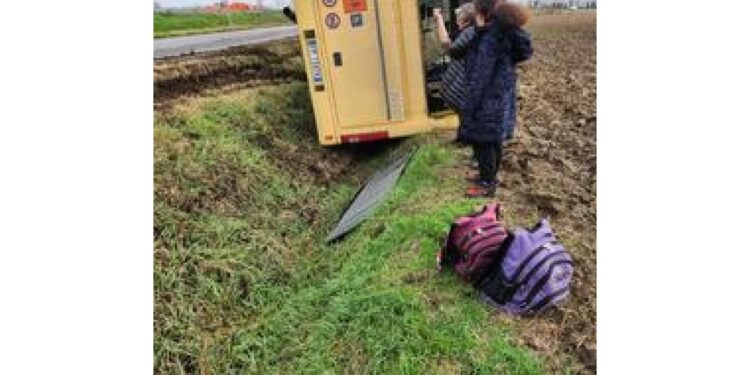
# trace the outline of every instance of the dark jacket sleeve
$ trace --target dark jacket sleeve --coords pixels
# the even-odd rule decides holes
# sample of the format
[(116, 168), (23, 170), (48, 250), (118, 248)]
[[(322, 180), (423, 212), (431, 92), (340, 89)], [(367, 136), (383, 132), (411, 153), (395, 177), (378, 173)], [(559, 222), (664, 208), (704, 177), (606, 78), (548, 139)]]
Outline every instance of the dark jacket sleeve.
[(519, 63), (523, 61), (528, 60), (533, 54), (533, 48), (531, 42), (531, 37), (529, 33), (521, 29), (517, 29), (513, 34), (513, 59), (514, 63)]
[(476, 35), (476, 31), (474, 26), (470, 26), (462, 31), (451, 45), (447, 52), (451, 58), (456, 59), (463, 58), (470, 46)]
[(477, 51), (473, 56), (473, 60), (470, 65), (467, 63), (467, 83), (464, 100), (463, 113), (467, 116), (474, 116), (479, 107), (484, 96), (486, 85), (492, 82), (492, 78), (495, 73), (495, 68), (497, 57), (496, 53), (491, 53), (494, 48), (493, 38), (485, 33), (478, 32), (477, 37)]

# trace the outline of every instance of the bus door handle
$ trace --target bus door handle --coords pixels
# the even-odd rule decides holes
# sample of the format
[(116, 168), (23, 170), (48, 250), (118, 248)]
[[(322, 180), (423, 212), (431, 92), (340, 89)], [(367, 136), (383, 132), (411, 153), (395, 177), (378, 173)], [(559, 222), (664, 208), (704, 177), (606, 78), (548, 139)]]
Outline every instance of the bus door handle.
[(343, 65), (343, 61), (342, 56), (340, 52), (335, 52), (334, 51), (333, 56), (334, 65), (339, 67)]

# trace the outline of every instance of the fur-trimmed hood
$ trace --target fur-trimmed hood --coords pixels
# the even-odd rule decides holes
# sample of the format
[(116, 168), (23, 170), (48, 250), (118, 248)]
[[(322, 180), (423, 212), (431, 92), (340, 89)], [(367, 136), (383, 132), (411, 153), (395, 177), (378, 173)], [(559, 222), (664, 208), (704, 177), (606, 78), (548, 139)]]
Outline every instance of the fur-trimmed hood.
[(504, 1), (500, 1), (494, 8), (493, 15), (500, 24), (504, 26), (518, 27), (519, 28), (527, 24), (531, 17), (531, 13), (529, 9), (521, 5)]

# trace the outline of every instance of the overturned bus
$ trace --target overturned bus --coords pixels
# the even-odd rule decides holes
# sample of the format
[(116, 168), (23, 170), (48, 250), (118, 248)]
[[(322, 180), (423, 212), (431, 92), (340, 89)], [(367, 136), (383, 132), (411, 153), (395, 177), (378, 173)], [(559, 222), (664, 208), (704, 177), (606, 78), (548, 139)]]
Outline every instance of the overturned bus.
[(439, 7), (444, 10), (449, 29), (455, 25), (455, 9), (460, 5), (458, 0), (433, 1), (403, 0), (294, 0), (294, 11), (284, 10), (297, 24), (315, 116), (319, 143), (323, 145), (364, 142), (406, 136), (438, 129), (455, 129), (458, 123), (457, 115), (449, 110), (439, 96), (439, 72), (447, 63), (447, 58), (441, 51), (434, 34), (433, 7)]

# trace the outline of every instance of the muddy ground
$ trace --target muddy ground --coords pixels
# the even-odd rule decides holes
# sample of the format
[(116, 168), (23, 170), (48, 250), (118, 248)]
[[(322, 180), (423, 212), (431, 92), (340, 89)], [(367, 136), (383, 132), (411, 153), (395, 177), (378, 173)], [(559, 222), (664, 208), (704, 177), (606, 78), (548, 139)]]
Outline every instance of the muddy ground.
[[(573, 367), (584, 373), (596, 372), (596, 39), (596, 16), (593, 11), (550, 15), (537, 15), (528, 28), (532, 32), (535, 51), (533, 59), (519, 67), (519, 114), (516, 138), (507, 145), (503, 158), (500, 198), (514, 217), (535, 217), (548, 214), (560, 238), (573, 255), (576, 269), (571, 297), (562, 307), (533, 319), (512, 319), (500, 313), (495, 316), (500, 321), (513, 321), (519, 328), (518, 342), (533, 349), (545, 357), (554, 373), (570, 367), (565, 358), (573, 358), (577, 363)], [(154, 104), (157, 111), (187, 97), (230, 91), (240, 88), (269, 85), (290, 81), (305, 81), (305, 75), (296, 40), (260, 46), (246, 47), (154, 61)], [(335, 151), (324, 160), (309, 160), (309, 169), (327, 171), (324, 180), (333, 179), (357, 160), (345, 151)]]
[(551, 217), (554, 229), (573, 255), (577, 267), (570, 300), (559, 309), (535, 319), (521, 321), (521, 342), (547, 355), (554, 368), (558, 353), (562, 351), (578, 359), (585, 372), (596, 372), (596, 78), (596, 15), (592, 12), (536, 16), (529, 28), (533, 36), (535, 52), (534, 59), (520, 68), (519, 83), (519, 112), (517, 138), (508, 145), (503, 161), (501, 198), (520, 211), (534, 211)]

